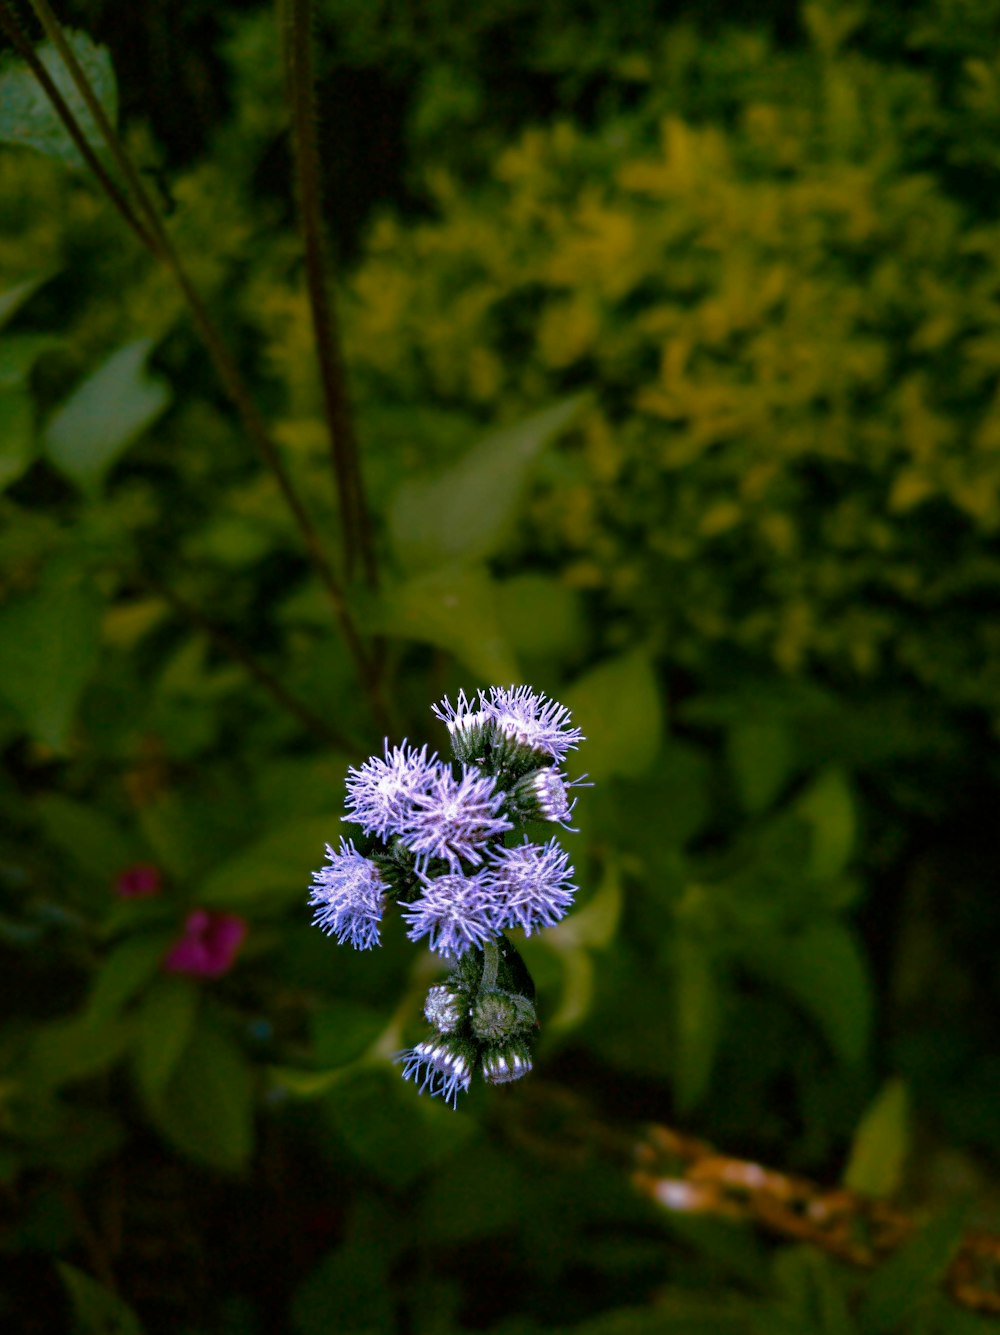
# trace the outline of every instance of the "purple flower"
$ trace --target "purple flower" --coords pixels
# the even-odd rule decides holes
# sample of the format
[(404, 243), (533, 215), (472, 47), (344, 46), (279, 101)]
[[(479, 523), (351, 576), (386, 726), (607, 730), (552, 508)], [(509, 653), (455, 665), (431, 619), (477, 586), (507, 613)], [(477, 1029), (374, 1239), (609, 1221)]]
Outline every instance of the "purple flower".
[(590, 785), (584, 783), (585, 777), (571, 781), (557, 768), (553, 766), (536, 770), (525, 776), (518, 784), (517, 795), (526, 799), (527, 810), (532, 818), (559, 824), (572, 833), (577, 831), (567, 823), (578, 800), (569, 796), (571, 788)]
[(411, 813), (400, 830), (406, 847), (424, 858), (444, 858), (457, 868), (460, 857), (478, 865), (482, 860), (481, 848), (492, 838), (514, 828), (510, 822), (497, 814), (504, 801), (504, 793), (497, 791), (495, 777), (479, 775), (474, 769), (463, 767), (461, 779), (456, 780), (450, 769), (440, 766), (427, 789), (413, 797)]
[(329, 865), (314, 873), (309, 903), (315, 907), (314, 924), (329, 934), (334, 934), (340, 944), (348, 942), (360, 951), (380, 944), (379, 924), (383, 913), (386, 888), (376, 864), (356, 851), (352, 841), (341, 839), (339, 851), (326, 847)]
[(468, 1051), (468, 1045), (454, 1035), (443, 1035), (430, 1038), (399, 1054), (397, 1060), (403, 1063), (402, 1078), (418, 1080), (420, 1091), (428, 1090), (432, 1097), (439, 1094), (456, 1109), (458, 1092), (467, 1092), (470, 1086), (473, 1054)]
[(162, 886), (162, 877), (158, 867), (148, 863), (137, 863), (126, 868), (117, 877), (113, 891), (119, 898), (128, 899), (151, 897), (160, 893)]
[(483, 708), (482, 698), (478, 701), (470, 700), (466, 697), (464, 690), (460, 690), (457, 697), (457, 702), (454, 707), (446, 696), (439, 703), (431, 706), (432, 711), (438, 719), (445, 723), (452, 735), (470, 728), (482, 726), (490, 720)]
[(416, 798), (427, 791), (442, 768), (435, 754), (428, 757), (426, 745), (418, 751), (405, 742), (390, 750), (387, 739), (384, 745), (384, 760), (373, 756), (359, 768), (350, 767), (346, 781), (348, 817), (343, 818), (360, 824), (366, 832), (376, 834), (384, 839), (397, 832), (410, 816)]
[(571, 904), (576, 887), (570, 881), (572, 872), (567, 855), (554, 839), (543, 845), (532, 844), (526, 838), (521, 845), (496, 850), (491, 856), (492, 864), (486, 873), (493, 891), (494, 921), (497, 930), (520, 925), (529, 936), (533, 930), (553, 925), (564, 916)]
[(570, 749), (575, 749), (584, 738), (581, 730), (570, 726), (570, 710), (525, 686), (507, 688), (491, 687), (488, 700), (482, 697), (483, 709), (500, 731), (513, 740), (534, 750), (542, 752), (559, 763)]
[(171, 972), (206, 978), (219, 977), (230, 970), (247, 932), (247, 923), (242, 917), (226, 912), (196, 908), (185, 919), (183, 934), (170, 949), (163, 962), (164, 969)]
[(422, 877), (425, 885), (424, 893), (415, 902), (403, 906), (403, 914), (409, 926), (408, 938), (416, 942), (427, 935), (429, 948), (449, 956), (460, 956), (469, 946), (478, 946), (495, 935), (491, 873), (483, 872), (468, 876), (455, 872), (435, 878)]

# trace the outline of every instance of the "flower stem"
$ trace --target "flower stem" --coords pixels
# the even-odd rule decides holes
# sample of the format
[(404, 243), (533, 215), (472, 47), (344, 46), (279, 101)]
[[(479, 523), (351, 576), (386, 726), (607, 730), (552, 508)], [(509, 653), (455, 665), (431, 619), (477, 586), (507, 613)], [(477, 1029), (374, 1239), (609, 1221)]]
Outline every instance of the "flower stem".
[(319, 153), (316, 134), (317, 112), (311, 50), (311, 0), (281, 0), (280, 8), (298, 202), (308, 293), (328, 431), (332, 466), (341, 503), (345, 564), (348, 574), (353, 571), (359, 552), (368, 584), (374, 588), (377, 578), (371, 529), (358, 456), (358, 448), (344, 371), (335, 303), (330, 291), (328, 277), (328, 254), (323, 235)]
[[(388, 713), (379, 683), (377, 669), (358, 632), (339, 581), (325, 553), (316, 528), (297, 491), (239, 369), (238, 363), (192, 282), (155, 205), (114, 126), (109, 121), (47, 0), (30, 0), (33, 8), (46, 34), (63, 61), (139, 208), (150, 251), (164, 262), (184, 296), (217, 374), (235, 407), (246, 432), (261, 453), (296, 524), (310, 560), (323, 585), (369, 701), (379, 729), (386, 730)], [(111, 184), (105, 173), (97, 179)]]

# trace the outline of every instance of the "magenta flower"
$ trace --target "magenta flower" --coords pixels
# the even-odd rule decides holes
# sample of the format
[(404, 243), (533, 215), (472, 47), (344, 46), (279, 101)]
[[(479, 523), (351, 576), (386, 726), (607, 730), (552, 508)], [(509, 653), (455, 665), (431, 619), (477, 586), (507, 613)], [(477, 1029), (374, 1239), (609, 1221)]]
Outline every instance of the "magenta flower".
[(186, 917), (183, 934), (171, 947), (162, 963), (166, 971), (197, 977), (212, 978), (224, 975), (232, 966), (247, 932), (247, 923), (241, 916), (217, 910), (195, 909)]
[(120, 873), (115, 882), (114, 892), (117, 897), (125, 899), (135, 899), (155, 896), (160, 893), (162, 886), (162, 878), (158, 866), (146, 863), (138, 863), (128, 867)]

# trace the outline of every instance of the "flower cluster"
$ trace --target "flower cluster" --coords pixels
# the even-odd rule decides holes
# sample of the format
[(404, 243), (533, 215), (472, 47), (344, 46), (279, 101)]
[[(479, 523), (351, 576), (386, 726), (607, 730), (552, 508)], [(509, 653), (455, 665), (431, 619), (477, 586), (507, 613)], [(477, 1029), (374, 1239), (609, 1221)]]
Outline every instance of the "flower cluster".
[(423, 942), (453, 963), (448, 982), (430, 988), (425, 1013), (434, 1035), (401, 1055), (404, 1077), (453, 1103), (478, 1071), (489, 1084), (518, 1080), (531, 1069), (530, 1044), (536, 1025), (531, 978), (505, 931), (519, 927), (526, 935), (557, 923), (571, 907), (575, 888), (569, 859), (554, 837), (541, 844), (516, 835), (517, 828), (531, 822), (553, 823), (567, 830), (582, 779), (570, 780), (560, 766), (584, 738), (565, 707), (526, 687), (498, 688), (439, 702), (431, 710), (448, 727), (454, 764), (404, 741), (348, 771), (345, 819), (359, 828), (355, 836), (327, 849), (327, 864), (314, 874), (310, 898), (316, 926), (362, 951), (380, 944), (381, 919), (388, 905), (398, 903), (410, 940)]

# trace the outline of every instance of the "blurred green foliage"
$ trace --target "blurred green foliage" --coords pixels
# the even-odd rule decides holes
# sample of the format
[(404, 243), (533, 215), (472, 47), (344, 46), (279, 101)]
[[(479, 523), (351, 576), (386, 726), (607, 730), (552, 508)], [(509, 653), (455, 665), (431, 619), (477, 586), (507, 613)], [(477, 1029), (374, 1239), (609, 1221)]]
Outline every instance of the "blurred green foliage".
[[(343, 334), (382, 575), (377, 591), (349, 581), (351, 611), (383, 655), (383, 687), (396, 737), (445, 744), (427, 706), (456, 687), (526, 679), (569, 705), (588, 738), (579, 760), (595, 782), (576, 808), (580, 909), (522, 948), (539, 988), (539, 1063), (525, 1087), (474, 1093), (460, 1115), (419, 1098), (388, 1063), (416, 1024), (429, 973), (395, 928), (371, 958), (337, 947), (308, 925), (305, 886), (339, 828), (344, 770), (380, 745), (380, 729), (290, 516), (220, 390), (175, 283), (127, 235), (12, 57), (0, 76), (0, 694), (0, 1176), (4, 1184), (0, 1316), (32, 1330), (295, 1331), (687, 1332), (975, 1332), (989, 1327), (940, 1295), (937, 1282), (968, 1219), (995, 1227), (995, 1148), (1000, 1137), (993, 817), (998, 794), (1000, 513), (1000, 71), (997, 0), (763, 6), (751, 25), (736, 6), (370, 4), (324, 3), (316, 23), (329, 224), (339, 256)], [(172, 36), (162, 13), (80, 1), (63, 16), (93, 36), (73, 38), (142, 171), (157, 183), (177, 246), (251, 384), (294, 483), (332, 553), (340, 527), (290, 184), (281, 57), (271, 10), (187, 4)], [(587, 1138), (595, 1118), (621, 1129), (672, 1118), (735, 1152), (931, 1208), (932, 1222), (871, 1279), (735, 1226), (657, 1212)], [(196, 908), (250, 924), (236, 964), (216, 980), (167, 973), (162, 960)], [(952, 1202), (963, 1187), (983, 1201), (973, 1216)]]

